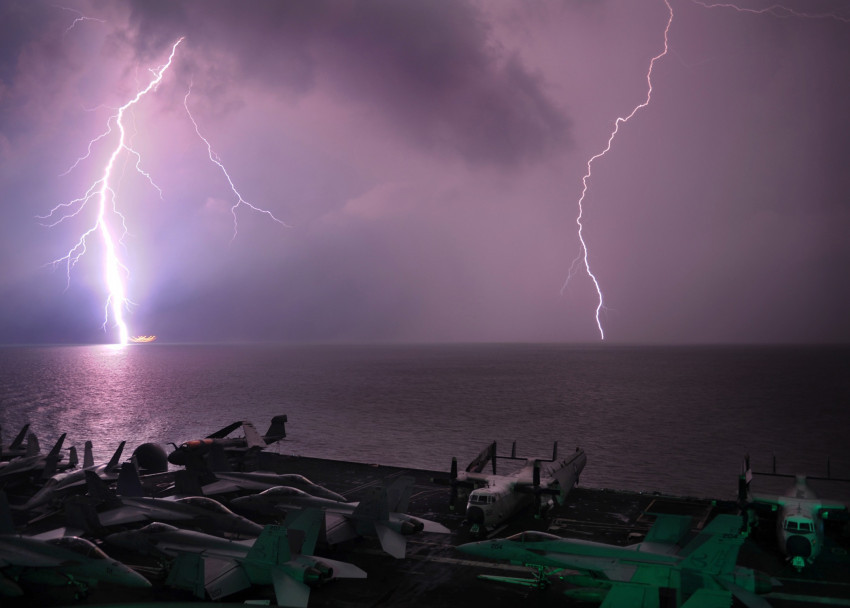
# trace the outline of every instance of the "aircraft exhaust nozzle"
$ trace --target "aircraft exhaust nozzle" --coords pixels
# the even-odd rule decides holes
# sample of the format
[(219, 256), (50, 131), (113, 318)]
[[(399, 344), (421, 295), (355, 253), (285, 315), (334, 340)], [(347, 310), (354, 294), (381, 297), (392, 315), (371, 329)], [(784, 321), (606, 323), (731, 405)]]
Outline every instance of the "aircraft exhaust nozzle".
[(424, 529), (424, 523), (413, 520), (404, 520), (400, 526), (399, 532), (403, 535), (411, 535), (420, 532)]
[(321, 585), (333, 578), (333, 569), (323, 564), (316, 563), (316, 565), (308, 568), (303, 572), (303, 579), (304, 583), (310, 586), (316, 586)]

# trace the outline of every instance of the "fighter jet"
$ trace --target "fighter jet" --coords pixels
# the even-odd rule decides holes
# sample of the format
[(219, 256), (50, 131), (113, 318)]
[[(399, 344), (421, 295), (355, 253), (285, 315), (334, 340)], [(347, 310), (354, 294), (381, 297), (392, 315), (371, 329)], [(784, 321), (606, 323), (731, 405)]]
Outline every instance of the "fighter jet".
[(359, 502), (345, 502), (315, 497), (295, 488), (282, 486), (266, 490), (258, 494), (235, 498), (230, 503), (234, 509), (278, 516), (308, 508), (317, 508), (324, 511), (327, 543), (333, 545), (360, 536), (377, 537), (384, 551), (394, 557), (400, 559), (405, 557), (407, 536), (420, 532), (450, 533), (449, 529), (436, 522), (406, 514), (413, 483), (412, 477), (401, 477), (388, 487), (375, 488), (367, 498)]
[[(532, 459), (516, 457), (516, 442), (512, 447), (511, 456), (498, 456), (495, 440), (469, 464), (464, 473), (457, 473), (457, 459), (453, 457), (449, 478), (433, 478), (434, 482), (451, 486), (450, 504), (453, 509), (461, 490), (469, 491), (466, 511), (467, 521), (473, 534), (482, 534), (488, 529), (495, 528), (514, 514), (523, 510), (533, 503), (539, 513), (544, 504), (543, 496), (554, 497), (561, 505), (570, 490), (578, 481), (587, 459), (584, 451), (580, 448), (566, 458), (558, 460), (556, 441), (551, 459), (534, 458)], [(496, 459), (520, 461), (524, 464), (519, 470), (507, 475), (497, 475), (496, 470)], [(483, 472), (489, 461), (492, 465), (492, 475)]]
[[(59, 439), (49, 453), (45, 454), (41, 452), (39, 442), (36, 436), (30, 432), (28, 437), (26, 455), (14, 458), (6, 462), (0, 462), (0, 483), (10, 484), (19, 482), (26, 479), (39, 478), (46, 479), (54, 475), (59, 468), (59, 464), (63, 457), (61, 451), (66, 435), (62, 434)], [(76, 450), (72, 450), (69, 462), (63, 468), (77, 465)]]
[(151, 587), (149, 581), (122, 563), (112, 559), (88, 540), (72, 536), (67, 536), (48, 540), (17, 535), (13, 526), (5, 492), (0, 491), (0, 596), (24, 596), (26, 585), (74, 586), (77, 596), (83, 596), (100, 581), (130, 587)]
[(666, 606), (729, 607), (734, 596), (748, 608), (764, 608), (770, 605), (757, 594), (770, 592), (773, 581), (761, 572), (735, 565), (739, 550), (744, 541), (741, 516), (717, 515), (688, 545), (680, 546), (690, 526), (691, 517), (657, 514), (656, 521), (642, 542), (627, 547), (576, 539), (568, 539), (544, 532), (526, 531), (509, 537), (464, 544), (457, 548), (464, 553), (533, 568), (534, 579), (482, 575), (478, 577), (542, 588), (547, 585), (548, 571), (575, 570), (580, 574), (558, 574), (579, 587), (566, 593), (585, 601), (595, 596), (603, 608), (630, 608)]
[[(760, 507), (766, 507), (772, 512), (777, 512), (777, 532), (779, 547), (798, 571), (814, 561), (820, 553), (824, 544), (824, 519), (839, 516), (847, 517), (848, 506), (838, 501), (821, 500), (809, 486), (805, 475), (794, 475), (795, 484), (782, 496), (749, 492), (749, 486), (753, 474), (782, 477), (790, 477), (790, 475), (771, 473), (755, 473), (750, 469), (749, 456), (745, 460), (744, 486), (741, 497), (746, 509), (760, 510)], [(835, 481), (849, 481), (844, 479), (814, 477), (813, 479), (829, 479)]]
[(345, 497), (317, 484), (300, 474), (281, 474), (265, 471), (241, 472), (230, 471), (228, 467), (221, 465), (219, 455), (224, 454), (219, 447), (213, 447), (209, 458), (216, 468), (215, 472), (209, 467), (197, 470), (176, 471), (175, 478), (174, 493), (179, 496), (208, 496), (247, 491), (261, 491), (280, 486), (294, 487), (318, 497), (345, 502)]
[(98, 512), (87, 500), (70, 503), (67, 510), (70, 526), (80, 527), (89, 533), (95, 533), (111, 527), (131, 523), (161, 521), (174, 522), (181, 527), (196, 529), (218, 536), (237, 539), (256, 538), (264, 527), (235, 513), (214, 499), (200, 496), (181, 498), (156, 498), (144, 496), (135, 465), (131, 463), (124, 463), (121, 469), (116, 494), (110, 493), (105, 482), (92, 471), (85, 472), (90, 496), (104, 507)]
[(125, 444), (124, 440), (120, 443), (109, 462), (99, 465), (94, 465), (92, 446), (91, 441), (86, 441), (84, 453), (83, 468), (64, 472), (58, 473), (49, 478), (41, 488), (23, 504), (14, 506), (15, 509), (30, 510), (40, 507), (64, 496), (78, 488), (83, 488), (86, 483), (86, 476), (89, 472), (102, 479), (111, 481), (117, 479), (119, 470), (121, 466), (120, 460)]
[[(249, 454), (263, 449), (268, 445), (286, 437), (285, 424), (287, 420), (287, 415), (279, 415), (272, 418), (270, 425), (265, 435), (261, 436), (250, 421), (237, 421), (209, 435), (203, 439), (188, 441), (183, 443), (179, 446), (173, 444), (174, 450), (168, 457), (168, 461), (172, 464), (189, 468), (204, 467), (206, 458), (212, 446), (218, 446), (222, 448), (228, 458), (233, 459), (239, 458), (243, 459)], [(228, 435), (241, 427), (245, 433), (244, 437), (228, 437)]]
[(221, 599), (254, 585), (273, 585), (277, 604), (295, 608), (307, 607), (311, 587), (325, 583), (336, 578), (366, 578), (366, 572), (351, 564), (313, 555), (321, 523), (321, 513), (315, 510), (306, 510), (288, 526), (267, 525), (256, 540), (232, 541), (201, 533), (183, 530), (161, 523), (152, 523), (139, 530), (115, 533), (106, 537), (105, 542), (134, 551), (155, 556), (176, 558), (172, 565), (166, 584), (178, 588), (189, 590), (202, 599), (207, 594), (214, 600)]

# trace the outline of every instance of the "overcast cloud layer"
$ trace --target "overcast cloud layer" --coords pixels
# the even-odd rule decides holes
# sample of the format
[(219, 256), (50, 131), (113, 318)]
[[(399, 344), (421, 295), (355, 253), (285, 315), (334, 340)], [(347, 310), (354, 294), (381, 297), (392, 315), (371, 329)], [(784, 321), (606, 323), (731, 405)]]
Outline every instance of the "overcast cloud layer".
[[(289, 340), (350, 341), (598, 341), (595, 288), (582, 267), (562, 290), (580, 248), (576, 220), (587, 160), (604, 149), (616, 122), (647, 98), (647, 67), (663, 50), (669, 11), (665, 0), (555, 1), (222, 1), (50, 2), (15, 0), (0, 3), (0, 343), (113, 341), (115, 328), (101, 329), (105, 304), (100, 241), (94, 237), (67, 282), (64, 267), (48, 263), (65, 255), (93, 220), (94, 206), (50, 229), (37, 217), (80, 196), (100, 177), (115, 140), (104, 138), (68, 173), (115, 111), (145, 85), (179, 38), (185, 37), (163, 82), (125, 118), (142, 166), (162, 192), (135, 171), (135, 158), (123, 154), (116, 168), (116, 197), (128, 231), (121, 254), (128, 270), (131, 332), (170, 341)], [(850, 10), (844, 2), (787, 2), (791, 11), (763, 12), (775, 2), (740, 1), (743, 11), (684, 0), (672, 0), (669, 51), (654, 64), (651, 102), (620, 128), (609, 153), (595, 161), (584, 202), (584, 238), (606, 301), (601, 318), (607, 341), (657, 343), (732, 342), (847, 342), (849, 338), (850, 154)], [(190, 110), (246, 200), (286, 222), (240, 207), (236, 237), (230, 208), (237, 200), (219, 168), (212, 163), (183, 106), (186, 93)]]

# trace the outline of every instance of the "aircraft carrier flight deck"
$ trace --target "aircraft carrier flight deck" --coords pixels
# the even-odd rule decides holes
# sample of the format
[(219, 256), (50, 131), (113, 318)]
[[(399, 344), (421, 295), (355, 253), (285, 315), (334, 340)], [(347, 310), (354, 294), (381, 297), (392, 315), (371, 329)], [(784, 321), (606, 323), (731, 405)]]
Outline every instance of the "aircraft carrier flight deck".
[[(446, 471), (432, 471), (285, 455), (263, 452), (255, 465), (258, 470), (301, 474), (350, 500), (361, 500), (369, 490), (405, 475), (414, 478), (408, 513), (444, 524), (452, 534), (420, 533), (409, 538), (404, 560), (386, 554), (376, 539), (360, 538), (331, 547), (319, 546), (316, 554), (355, 564), (367, 572), (367, 579), (338, 579), (313, 589), (308, 601), (310, 607), (361, 608), (484, 606), (490, 608), (524, 606), (554, 607), (599, 605), (599, 599), (575, 594), (575, 585), (557, 574), (550, 576), (547, 588), (483, 579), (479, 575), (532, 578), (531, 568), (475, 557), (459, 551), (456, 546), (483, 538), (505, 538), (522, 531), (539, 530), (563, 537), (624, 545), (640, 541), (651, 527), (656, 513), (690, 516), (693, 537), (717, 514), (738, 515), (736, 502), (590, 488), (579, 485), (570, 491), (564, 505), (555, 504), (539, 518), (531, 507), (483, 536), (473, 536), (465, 522), (464, 508), (450, 509), (450, 488), (433, 482), (433, 478), (446, 477)], [(776, 608), (834, 605), (850, 607), (850, 544), (846, 522), (832, 525), (826, 530), (826, 545), (815, 563), (798, 572), (775, 547), (775, 529), (755, 528), (740, 550), (736, 563), (768, 574), (778, 586), (760, 597)], [(145, 575), (154, 585), (148, 589), (127, 589), (102, 583), (85, 597), (75, 600), (72, 590), (44, 588), (21, 598), (5, 598), (2, 606), (92, 606), (191, 605), (202, 601), (189, 592), (165, 587), (166, 567), (163, 562), (104, 545), (106, 552)], [(225, 599), (227, 604), (275, 604), (275, 595), (271, 586), (255, 586)], [(141, 478), (149, 494), (163, 493), (173, 483), (173, 471)], [(50, 525), (50, 517), (31, 524), (41, 529)], [(734, 606), (746, 605), (735, 599)], [(274, 523), (257, 519), (258, 524)]]

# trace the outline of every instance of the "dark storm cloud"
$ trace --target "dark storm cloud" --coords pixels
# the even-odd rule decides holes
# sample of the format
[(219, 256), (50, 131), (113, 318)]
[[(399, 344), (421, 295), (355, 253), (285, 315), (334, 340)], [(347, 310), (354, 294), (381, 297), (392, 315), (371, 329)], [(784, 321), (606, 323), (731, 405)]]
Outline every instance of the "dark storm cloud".
[[(228, 58), (232, 79), (250, 79), (265, 86), (286, 90), (290, 94), (306, 94), (318, 86), (327, 86), (340, 103), (352, 103), (368, 109), (370, 119), (388, 122), (391, 129), (418, 145), (439, 154), (456, 154), (472, 163), (493, 163), (501, 167), (541, 158), (568, 143), (569, 122), (562, 109), (549, 100), (544, 80), (527, 69), (517, 56), (500, 48), (492, 39), (487, 23), (471, 4), (463, 2), (290, 2), (264, 1), (247, 4), (220, 0), (187, 2), (137, 2), (132, 5), (130, 37), (142, 57), (153, 56), (185, 34), (189, 45), (214, 59)], [(207, 69), (222, 69), (219, 64)]]

